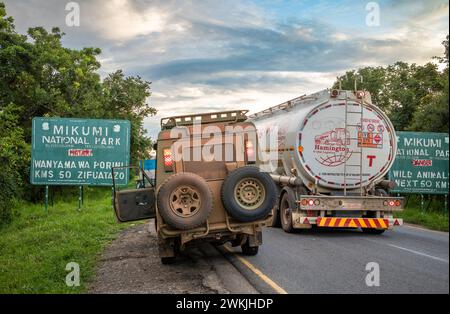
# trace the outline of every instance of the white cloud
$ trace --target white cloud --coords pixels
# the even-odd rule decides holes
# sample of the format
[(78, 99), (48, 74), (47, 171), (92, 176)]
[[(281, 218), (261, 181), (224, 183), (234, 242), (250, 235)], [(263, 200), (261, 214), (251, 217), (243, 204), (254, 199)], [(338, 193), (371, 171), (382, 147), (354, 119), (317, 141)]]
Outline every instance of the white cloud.
[[(41, 25), (46, 27), (59, 26), (67, 33), (63, 45), (76, 48), (95, 46), (104, 50), (99, 60), (102, 64), (101, 76), (122, 68), (127, 75), (139, 75), (152, 82), (152, 95), (148, 101), (159, 110), (158, 116), (146, 119), (146, 125), (154, 137), (159, 127), (159, 118), (175, 114), (186, 114), (225, 109), (247, 108), (254, 112), (298, 96), (331, 86), (336, 76), (347, 70), (367, 66), (387, 65), (398, 60), (422, 64), (443, 52), (441, 44), (448, 32), (448, 2), (441, 0), (420, 1), (388, 0), (380, 2), (382, 11), (380, 27), (367, 28), (364, 23), (364, 4), (352, 0), (338, 1), (318, 1), (313, 7), (286, 13), (292, 18), (278, 18), (276, 12), (265, 7), (265, 3), (249, 0), (221, 1), (213, 0), (191, 1), (157, 0), (77, 0), (81, 7), (81, 28), (69, 28), (65, 26), (65, 0), (6, 0), (8, 13), (15, 17), (19, 31), (24, 32), (27, 27)], [(296, 5), (308, 5), (297, 0)]]
[(137, 36), (147, 35), (154, 32), (161, 33), (166, 28), (168, 15), (164, 11), (160, 10), (156, 7), (152, 6), (146, 9), (133, 6), (131, 1), (123, 0), (110, 0), (106, 1), (91, 1), (83, 3), (81, 11), (82, 20), (93, 32), (97, 32), (103, 37), (108, 40), (119, 41), (125, 41), (136, 37)]

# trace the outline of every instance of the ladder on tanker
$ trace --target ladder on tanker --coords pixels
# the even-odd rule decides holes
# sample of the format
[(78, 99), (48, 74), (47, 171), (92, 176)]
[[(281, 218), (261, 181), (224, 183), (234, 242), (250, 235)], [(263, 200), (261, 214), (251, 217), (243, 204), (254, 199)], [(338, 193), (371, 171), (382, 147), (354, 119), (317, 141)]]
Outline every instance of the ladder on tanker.
[[(364, 137), (363, 132), (364, 102), (362, 98), (355, 102), (359, 105), (355, 106), (353, 102), (349, 106), (348, 99), (348, 92), (346, 92), (345, 103), (345, 146), (348, 143), (350, 157), (344, 162), (344, 195), (347, 196), (347, 186), (348, 172), (349, 168), (355, 168), (360, 172), (356, 173), (351, 170), (351, 183), (355, 182), (355, 178), (359, 176), (360, 196), (364, 196), (362, 184), (363, 176), (363, 157)], [(356, 115), (359, 117), (359, 124), (354, 124), (356, 119), (351, 119), (350, 117)], [(357, 141), (356, 146), (359, 150), (352, 150), (352, 141)], [(351, 128), (356, 128), (356, 138), (352, 137)], [(357, 154), (360, 157), (356, 160), (360, 161), (355, 163), (355, 158), (350, 158)], [(348, 164), (348, 160), (352, 160), (350, 165)]]

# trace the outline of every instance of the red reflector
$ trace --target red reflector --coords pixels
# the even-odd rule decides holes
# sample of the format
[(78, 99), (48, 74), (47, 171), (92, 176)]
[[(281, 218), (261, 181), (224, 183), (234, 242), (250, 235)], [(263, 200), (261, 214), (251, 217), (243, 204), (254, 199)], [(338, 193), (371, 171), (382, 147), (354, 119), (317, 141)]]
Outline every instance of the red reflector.
[(173, 165), (173, 161), (172, 152), (170, 148), (165, 148), (167, 149), (163, 149), (163, 152), (164, 166), (166, 169), (166, 171), (170, 171)]
[(396, 226), (400, 225), (397, 219), (394, 221), (394, 225)]
[(251, 141), (247, 141), (245, 145), (245, 147), (246, 151), (245, 151), (248, 163), (249, 162), (255, 162), (255, 153), (253, 143)]

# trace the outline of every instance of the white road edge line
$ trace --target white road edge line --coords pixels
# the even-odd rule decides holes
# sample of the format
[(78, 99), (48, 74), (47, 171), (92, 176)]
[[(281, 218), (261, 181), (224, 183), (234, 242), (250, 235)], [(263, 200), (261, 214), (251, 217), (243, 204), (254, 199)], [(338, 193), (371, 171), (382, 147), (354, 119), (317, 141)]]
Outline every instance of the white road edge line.
[(389, 244), (386, 244), (392, 247), (406, 251), (412, 253), (426, 257), (443, 262), (448, 264), (449, 262), (448, 260), (430, 255), (428, 254), (413, 250), (395, 245), (387, 243)]
[(442, 235), (447, 236), (449, 235), (449, 233), (444, 231), (440, 231), (428, 229), (424, 227), (413, 225), (407, 223), (403, 223), (405, 224), (401, 227), (406, 227), (406, 228), (424, 231), (433, 233)]

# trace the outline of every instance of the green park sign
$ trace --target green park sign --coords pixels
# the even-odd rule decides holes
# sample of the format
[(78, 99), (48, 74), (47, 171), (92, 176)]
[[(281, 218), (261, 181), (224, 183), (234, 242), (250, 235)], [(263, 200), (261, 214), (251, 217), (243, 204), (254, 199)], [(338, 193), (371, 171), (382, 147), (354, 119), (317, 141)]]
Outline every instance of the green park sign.
[(397, 193), (437, 194), (448, 194), (449, 190), (449, 134), (445, 133), (398, 132), (397, 131), (398, 143), (397, 155), (393, 165), (389, 172), (389, 179), (395, 181), (397, 186), (390, 192)]
[[(83, 185), (112, 186), (112, 167), (128, 166), (130, 162), (130, 122), (126, 120), (111, 120), (64, 118), (55, 118), (35, 117), (32, 123), (32, 151), (30, 180), (32, 184), (43, 185)], [(114, 171), (116, 184), (123, 185), (128, 184), (128, 169)]]

